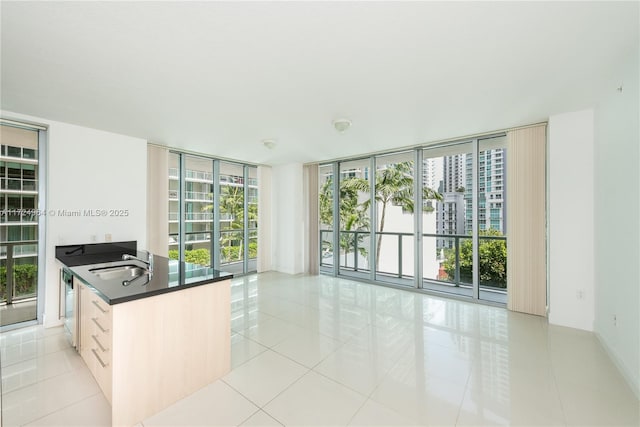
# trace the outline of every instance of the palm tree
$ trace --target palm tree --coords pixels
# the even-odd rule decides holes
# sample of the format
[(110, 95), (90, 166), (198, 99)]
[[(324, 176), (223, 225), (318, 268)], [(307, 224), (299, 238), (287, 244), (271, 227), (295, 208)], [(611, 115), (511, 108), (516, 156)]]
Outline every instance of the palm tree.
[[(234, 230), (242, 230), (244, 227), (244, 191), (243, 187), (228, 185), (222, 185), (221, 189), (219, 210), (221, 214), (227, 214), (231, 221), (229, 229)], [(232, 244), (235, 239), (233, 237), (234, 233), (225, 232), (221, 238), (221, 245), (229, 247), (227, 256), (231, 256), (231, 250)], [(249, 220), (257, 218), (257, 206), (249, 205)], [(213, 208), (212, 204), (203, 207), (202, 212), (212, 212)], [(238, 254), (238, 260), (242, 259), (242, 249), (244, 245), (241, 245)]]
[[(369, 231), (369, 224), (368, 211), (364, 204), (359, 202), (359, 195), (364, 192), (368, 191), (369, 185), (368, 181), (361, 178), (351, 177), (340, 181), (339, 196), (339, 211), (340, 231), (346, 231), (346, 233), (340, 233), (340, 249), (344, 253), (346, 266), (348, 253), (356, 244), (356, 234), (349, 231)], [(332, 178), (328, 178), (322, 186), (319, 193), (319, 210), (320, 222), (327, 225), (329, 228), (333, 228), (333, 194), (332, 190), (333, 186)], [(363, 256), (367, 256), (366, 248), (360, 246), (357, 251)], [(327, 241), (323, 241), (323, 246), (332, 249), (332, 242)], [(364, 236), (357, 236), (357, 243), (361, 243), (364, 239)]]
[[(388, 165), (387, 167), (376, 172), (375, 193), (375, 201), (382, 206), (378, 230), (384, 232), (387, 207), (389, 203), (402, 207), (403, 212), (410, 213), (414, 213), (413, 182), (413, 161), (407, 161)], [(423, 200), (435, 200), (442, 201), (442, 196), (436, 191), (427, 187), (423, 187)], [(379, 260), (382, 240), (382, 236), (378, 236), (376, 251), (376, 260)], [(424, 204), (422, 211), (431, 211), (434, 209)], [(367, 208), (370, 201), (364, 202)]]
[[(244, 230), (244, 191), (243, 187), (225, 185), (221, 186), (220, 205), (219, 210), (221, 214), (227, 214), (231, 221), (229, 229), (234, 230)], [(258, 207), (256, 203), (248, 203), (248, 209), (247, 211), (249, 223), (257, 221), (258, 217)], [(221, 245), (225, 245), (229, 248), (235, 239), (233, 237), (234, 233), (225, 232), (221, 238)], [(201, 210), (203, 212), (213, 212), (213, 204), (205, 205)], [(238, 252), (238, 260), (242, 260), (244, 245), (241, 245)], [(228, 249), (228, 256), (231, 256), (231, 249)]]

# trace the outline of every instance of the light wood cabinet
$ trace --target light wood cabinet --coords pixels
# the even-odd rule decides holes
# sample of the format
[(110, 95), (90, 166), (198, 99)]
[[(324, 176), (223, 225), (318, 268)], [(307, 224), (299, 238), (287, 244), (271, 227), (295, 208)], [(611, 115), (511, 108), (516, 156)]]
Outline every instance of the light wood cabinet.
[(81, 341), (80, 353), (107, 399), (111, 404), (112, 396), (111, 388), (112, 380), (112, 362), (111, 358), (112, 342), (112, 311), (110, 306), (83, 284), (78, 287), (80, 291)]
[(230, 280), (212, 283), (114, 305), (108, 305), (89, 287), (76, 281), (80, 296), (80, 318), (79, 349), (81, 355), (112, 407), (112, 426), (132, 426), (230, 372)]

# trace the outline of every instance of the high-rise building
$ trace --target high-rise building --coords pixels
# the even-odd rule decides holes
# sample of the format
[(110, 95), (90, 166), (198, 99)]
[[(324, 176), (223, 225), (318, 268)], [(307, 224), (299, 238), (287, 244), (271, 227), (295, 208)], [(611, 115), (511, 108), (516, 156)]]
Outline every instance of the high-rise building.
[(439, 191), (439, 187), (443, 179), (443, 167), (444, 161), (442, 157), (438, 157), (436, 158), (428, 158), (423, 160), (422, 177), (423, 186)]
[(458, 155), (446, 156), (443, 159), (443, 171), (444, 187), (443, 191), (446, 193), (452, 193), (457, 192), (460, 188), (465, 186), (465, 170), (466, 172), (465, 154), (456, 154)]
[(15, 145), (6, 145), (8, 141), (4, 141), (0, 148), (0, 209), (3, 213), (0, 217), (0, 241), (30, 241), (37, 240), (38, 219), (36, 210), (38, 197), (37, 174), (38, 170), (37, 139), (30, 140), (24, 137), (24, 141)]
[[(438, 202), (436, 206), (436, 232), (440, 235), (450, 235), (463, 234), (465, 227), (464, 193), (460, 192), (449, 192), (442, 194), (443, 200)], [(446, 239), (439, 239), (437, 242), (437, 248), (448, 247), (454, 247), (454, 242)]]
[[(482, 150), (479, 153), (477, 189), (478, 193), (478, 225), (480, 231), (492, 229), (506, 234), (506, 206), (505, 191), (506, 181), (505, 177), (506, 165), (506, 154), (504, 148)], [(467, 155), (466, 186), (465, 196), (466, 210), (466, 223), (465, 227), (467, 234), (472, 232), (472, 222), (471, 218), (472, 210), (472, 182), (471, 155)]]

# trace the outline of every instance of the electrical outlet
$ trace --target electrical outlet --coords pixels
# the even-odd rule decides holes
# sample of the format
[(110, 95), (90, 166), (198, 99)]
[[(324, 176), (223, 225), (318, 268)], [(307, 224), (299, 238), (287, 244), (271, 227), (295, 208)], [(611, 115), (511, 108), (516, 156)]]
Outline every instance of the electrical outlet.
[(585, 294), (584, 290), (577, 290), (576, 293), (576, 298), (579, 300), (583, 300), (585, 296)]
[(112, 241), (112, 237), (111, 233), (106, 233), (105, 236), (105, 242), (110, 242)]
[(97, 236), (95, 235), (91, 235), (90, 238), (90, 242), (93, 242), (91, 243), (97, 242)]
[(616, 327), (617, 327), (617, 315), (614, 314), (613, 317), (613, 326)]

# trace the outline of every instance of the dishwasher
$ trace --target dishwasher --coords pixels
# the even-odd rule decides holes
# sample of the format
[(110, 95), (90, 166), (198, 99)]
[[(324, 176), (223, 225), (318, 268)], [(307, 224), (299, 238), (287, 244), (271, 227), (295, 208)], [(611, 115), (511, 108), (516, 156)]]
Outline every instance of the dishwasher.
[(60, 272), (61, 295), (63, 295), (64, 309), (60, 311), (64, 314), (64, 326), (67, 334), (73, 347), (77, 347), (77, 335), (78, 331), (77, 310), (77, 289), (75, 289), (73, 281), (73, 276), (69, 270), (63, 267)]

